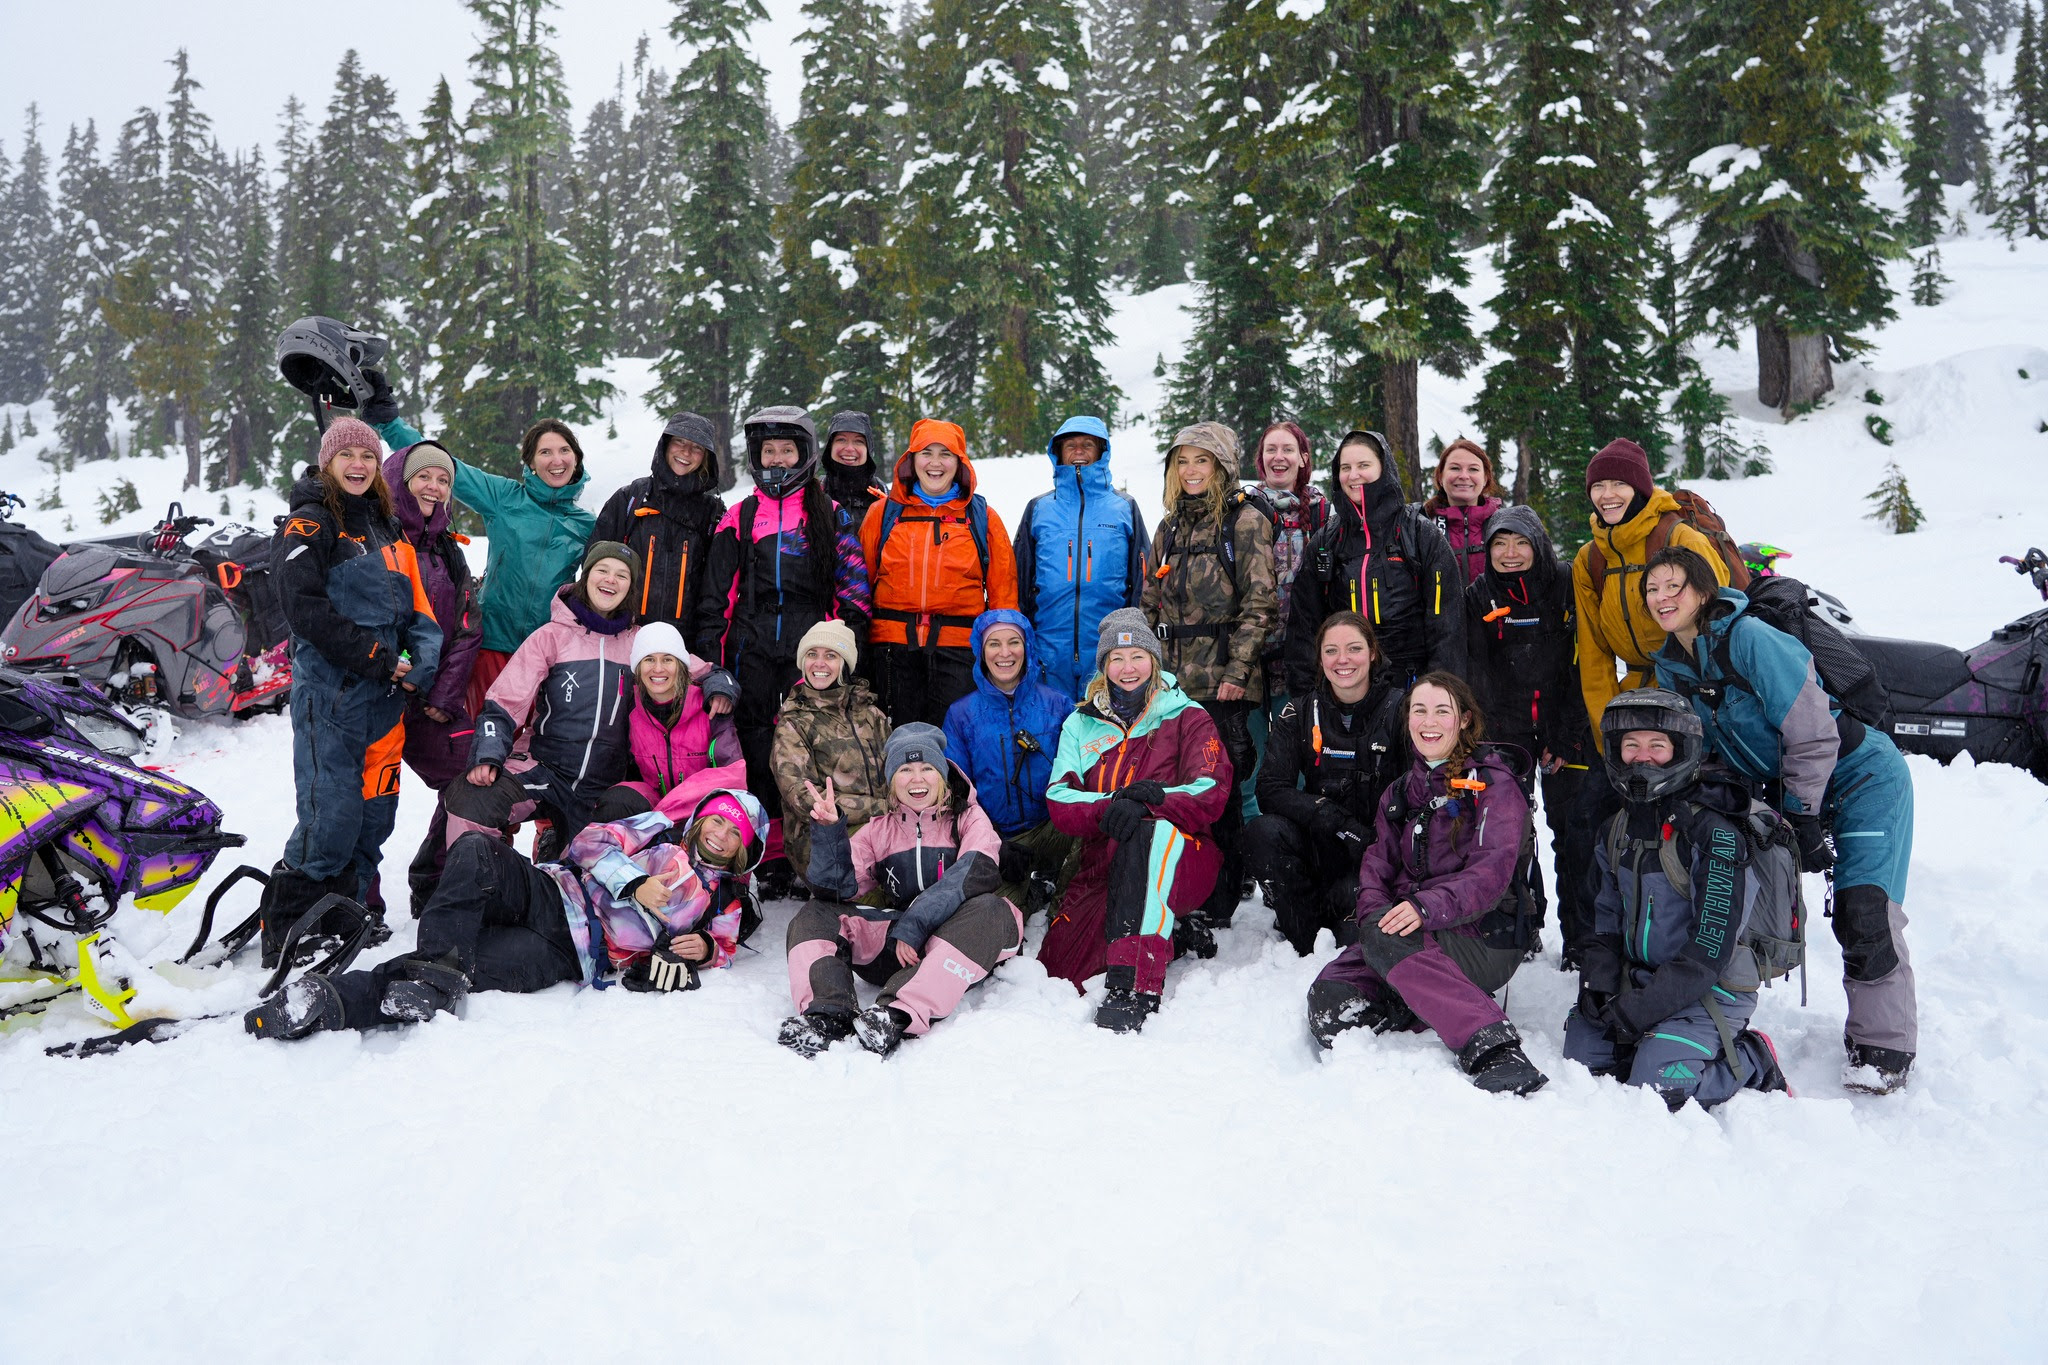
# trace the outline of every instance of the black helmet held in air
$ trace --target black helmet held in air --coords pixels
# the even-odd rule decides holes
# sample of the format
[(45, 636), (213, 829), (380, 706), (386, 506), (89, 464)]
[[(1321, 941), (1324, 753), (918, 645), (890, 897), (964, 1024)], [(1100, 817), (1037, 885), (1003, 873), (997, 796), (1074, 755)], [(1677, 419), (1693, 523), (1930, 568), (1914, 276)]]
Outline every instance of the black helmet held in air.
[[(1703, 725), (1690, 706), (1679, 694), (1660, 688), (1643, 688), (1621, 693), (1607, 705), (1600, 722), (1604, 760), (1609, 781), (1628, 804), (1648, 804), (1695, 784), (1703, 755)], [(1633, 731), (1657, 731), (1670, 737), (1675, 752), (1671, 762), (1662, 766), (1643, 763), (1623, 764), (1620, 757), (1623, 735)]]
[(357, 411), (371, 399), (373, 389), (362, 370), (379, 366), (389, 349), (388, 341), (325, 316), (309, 316), (293, 322), (280, 334), (276, 349), (277, 362), (283, 378), (296, 389), (336, 407)]

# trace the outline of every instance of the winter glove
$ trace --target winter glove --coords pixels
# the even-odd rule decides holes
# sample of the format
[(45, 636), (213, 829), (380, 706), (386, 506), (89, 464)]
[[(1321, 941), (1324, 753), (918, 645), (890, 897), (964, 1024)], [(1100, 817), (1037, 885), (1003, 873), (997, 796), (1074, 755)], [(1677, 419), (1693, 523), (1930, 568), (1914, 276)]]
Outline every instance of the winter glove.
[(1343, 845), (1350, 856), (1361, 858), (1374, 840), (1374, 831), (1370, 826), (1354, 818), (1348, 818), (1336, 833), (1336, 837)]
[(700, 688), (707, 700), (723, 697), (736, 704), (739, 694), (739, 687), (733, 675), (723, 668), (715, 668), (701, 681)]
[(1119, 842), (1127, 842), (1139, 832), (1149, 813), (1145, 807), (1139, 803), (1119, 795), (1111, 799), (1099, 818), (1099, 827), (1106, 836)]
[(670, 949), (668, 937), (664, 936), (647, 957), (635, 962), (621, 973), (620, 984), (630, 991), (663, 993), (695, 989), (702, 983), (696, 966)]
[(1835, 866), (1836, 857), (1819, 817), (1811, 814), (1796, 814), (1787, 817), (1797, 839), (1802, 870), (1811, 873), (1826, 872)]
[(1578, 949), (1582, 990), (1592, 990), (1608, 998), (1617, 993), (1626, 985), (1620, 942), (1612, 936), (1597, 936), (1582, 941)]
[(1632, 1047), (1639, 1043), (1644, 1034), (1659, 1021), (1653, 1019), (1639, 1024), (1629, 1016), (1631, 1007), (1641, 1005), (1642, 991), (1631, 990), (1608, 999), (1602, 1021), (1606, 1037), (1618, 1046)]
[(1153, 780), (1143, 780), (1125, 785), (1119, 792), (1119, 796), (1142, 805), (1149, 809), (1156, 807), (1164, 802), (1167, 794), (1164, 784)]
[(998, 862), (1000, 875), (1004, 883), (1023, 884), (1029, 880), (1034, 866), (1032, 851), (1013, 841), (1004, 841), (1001, 845)]
[(1596, 989), (1582, 980), (1579, 990), (1576, 1007), (1577, 1015), (1588, 1024), (1604, 1033), (1611, 1027), (1611, 1006), (1614, 998), (1612, 994)]
[(1318, 800), (1314, 812), (1309, 821), (1309, 833), (1319, 844), (1336, 840), (1346, 824), (1350, 822), (1350, 817), (1343, 807), (1329, 800)]
[(372, 368), (367, 368), (360, 371), (373, 390), (371, 396), (363, 405), (360, 415), (363, 420), (373, 426), (380, 426), (396, 420), (399, 415), (399, 407), (393, 390), (383, 372)]

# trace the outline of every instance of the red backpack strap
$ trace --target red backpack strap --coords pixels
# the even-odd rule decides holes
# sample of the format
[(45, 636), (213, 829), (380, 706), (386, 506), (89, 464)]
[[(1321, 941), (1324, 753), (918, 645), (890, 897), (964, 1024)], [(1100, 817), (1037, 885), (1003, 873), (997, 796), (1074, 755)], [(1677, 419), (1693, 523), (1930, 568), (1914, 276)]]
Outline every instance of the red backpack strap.
[(1590, 583), (1596, 602), (1603, 592), (1607, 566), (1603, 552), (1596, 541), (1589, 541), (1587, 564)]
[(1660, 516), (1656, 525), (1650, 533), (1645, 546), (1645, 555), (1646, 561), (1667, 547), (1676, 527), (1683, 519), (1678, 512), (1667, 512)]

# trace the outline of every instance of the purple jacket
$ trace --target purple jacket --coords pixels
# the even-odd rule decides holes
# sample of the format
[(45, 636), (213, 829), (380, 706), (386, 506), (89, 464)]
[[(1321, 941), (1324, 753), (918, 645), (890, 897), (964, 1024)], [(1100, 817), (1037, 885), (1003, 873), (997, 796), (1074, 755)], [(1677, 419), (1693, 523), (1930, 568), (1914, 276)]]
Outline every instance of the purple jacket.
[(1488, 519), (1504, 505), (1499, 497), (1487, 497), (1471, 507), (1462, 507), (1448, 504), (1427, 515), (1431, 516), (1448, 541), (1454, 556), (1464, 569), (1464, 583), (1468, 585), (1483, 574), (1487, 565), (1484, 528)]
[[(463, 550), (465, 540), (450, 530), (451, 502), (443, 501), (429, 518), (405, 485), (402, 477), (408, 447), (388, 457), (382, 467), (404, 537), (414, 548), (422, 585), (445, 638), (439, 672), (429, 693), (408, 700), (404, 758), (425, 783), (437, 790), (465, 768), (473, 717), (466, 714), (464, 700), (482, 632), (475, 587)], [(427, 717), (423, 708), (430, 705), (453, 717), (445, 724)]]
[[(1357, 916), (1375, 922), (1382, 912), (1405, 899), (1422, 913), (1425, 930), (1477, 933), (1479, 920), (1495, 908), (1510, 888), (1529, 822), (1529, 805), (1514, 774), (1496, 757), (1484, 749), (1454, 773), (1447, 765), (1433, 769), (1420, 758), (1381, 798), (1374, 842), (1361, 859)], [(1449, 789), (1451, 778), (1485, 783), (1482, 791)]]

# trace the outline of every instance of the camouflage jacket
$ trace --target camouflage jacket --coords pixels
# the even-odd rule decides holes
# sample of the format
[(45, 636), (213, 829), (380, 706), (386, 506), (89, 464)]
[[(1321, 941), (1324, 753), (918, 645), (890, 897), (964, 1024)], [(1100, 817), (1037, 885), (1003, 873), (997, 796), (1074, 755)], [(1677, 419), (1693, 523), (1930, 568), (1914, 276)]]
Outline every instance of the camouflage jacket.
[(783, 805), (783, 839), (792, 866), (800, 873), (809, 866), (809, 812), (812, 802), (804, 786), (808, 781), (821, 792), (828, 777), (834, 782), (836, 802), (851, 832), (888, 808), (888, 795), (883, 777), (884, 747), (892, 727), (865, 680), (856, 678), (822, 691), (799, 679), (785, 700), (773, 736), (770, 765)]
[(1204, 514), (1191, 521), (1184, 508), (1166, 517), (1153, 535), (1150, 563), (1157, 566), (1145, 583), (1142, 607), (1162, 638), (1166, 668), (1177, 676), (1182, 690), (1194, 700), (1212, 701), (1225, 681), (1244, 687), (1247, 701), (1263, 701), (1265, 686), (1261, 655), (1279, 616), (1271, 521), (1259, 507), (1233, 497), (1224, 514), (1230, 525), (1231, 545), (1222, 547), (1216, 520)]

